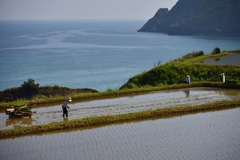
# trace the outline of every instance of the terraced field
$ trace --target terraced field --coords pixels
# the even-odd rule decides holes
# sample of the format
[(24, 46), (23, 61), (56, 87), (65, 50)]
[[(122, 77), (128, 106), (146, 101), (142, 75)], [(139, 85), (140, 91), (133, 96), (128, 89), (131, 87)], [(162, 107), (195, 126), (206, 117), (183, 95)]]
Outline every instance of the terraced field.
[[(20, 160), (24, 159), (28, 160), (39, 159), (83, 159), (87, 160), (98, 159), (110, 160), (117, 159), (149, 159), (153, 160), (164, 159), (236, 159), (240, 158), (240, 107), (233, 109), (203, 113), (153, 120), (113, 125), (86, 130), (78, 130), (48, 134), (21, 137), (19, 138), (0, 140), (0, 159), (8, 160)], [(85, 102), (70, 104), (69, 119), (76, 119), (93, 116), (120, 114), (145, 110), (185, 105), (190, 105), (206, 103), (220, 100), (240, 98), (239, 90), (228, 90), (208, 88), (190, 88), (188, 89), (182, 89), (167, 91), (156, 92), (143, 95)], [(17, 125), (30, 125), (43, 124), (55, 121), (68, 120), (62, 118), (61, 106), (48, 106), (50, 107), (35, 108), (36, 113), (32, 118), (22, 119), (8, 119), (4, 113), (0, 114), (1, 129), (11, 128)]]
[(86, 102), (69, 104), (71, 108), (69, 111), (69, 119), (63, 119), (62, 114), (61, 106), (51, 106), (32, 109), (37, 112), (34, 114), (32, 118), (20, 119), (10, 119), (3, 113), (0, 114), (0, 128), (3, 129), (13, 128), (16, 125), (24, 126), (31, 125), (35, 125), (61, 121), (66, 120), (79, 119), (93, 116), (112, 115), (128, 113), (161, 108), (172, 107), (186, 105), (193, 105), (206, 103), (237, 98), (240, 98), (240, 94), (239, 90), (208, 88), (193, 88), (183, 89), (164, 91), (155, 92), (147, 94), (134, 96), (102, 100), (98, 100)]
[(1, 150), (0, 159), (8, 160), (20, 160), (24, 159), (28, 160), (41, 159), (66, 159), (73, 160), (82, 159), (86, 160), (99, 159), (99, 160), (146, 159), (156, 160), (163, 159), (212, 159), (235, 160), (239, 159), (240, 155), (240, 108), (235, 109), (195, 114), (171, 118), (154, 120), (116, 125), (108, 126), (87, 130), (81, 130), (35, 136), (30, 136), (19, 138), (0, 140), (0, 144)]

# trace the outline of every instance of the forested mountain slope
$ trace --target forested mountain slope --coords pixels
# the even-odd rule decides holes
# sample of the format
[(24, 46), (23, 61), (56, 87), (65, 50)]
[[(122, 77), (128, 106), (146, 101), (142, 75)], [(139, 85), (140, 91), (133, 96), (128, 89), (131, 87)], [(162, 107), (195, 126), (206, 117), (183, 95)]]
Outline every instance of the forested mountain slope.
[(240, 0), (179, 0), (176, 4), (170, 11), (165, 8), (160, 8), (154, 16), (154, 17), (149, 20), (138, 32), (160, 32), (169, 34), (180, 35), (227, 35), (240, 36)]

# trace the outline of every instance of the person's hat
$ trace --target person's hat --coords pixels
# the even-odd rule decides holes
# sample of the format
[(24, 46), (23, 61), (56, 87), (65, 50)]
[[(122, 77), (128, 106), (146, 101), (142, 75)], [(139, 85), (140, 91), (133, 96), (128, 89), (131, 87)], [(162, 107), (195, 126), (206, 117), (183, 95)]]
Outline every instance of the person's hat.
[(72, 102), (72, 101), (71, 97), (69, 97), (65, 99), (65, 101)]

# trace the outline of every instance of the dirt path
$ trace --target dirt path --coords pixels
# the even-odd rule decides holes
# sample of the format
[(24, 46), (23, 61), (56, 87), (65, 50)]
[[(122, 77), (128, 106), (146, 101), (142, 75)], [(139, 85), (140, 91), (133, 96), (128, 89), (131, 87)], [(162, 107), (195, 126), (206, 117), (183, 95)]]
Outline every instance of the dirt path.
[(26, 126), (27, 125), (35, 125), (61, 121), (66, 120), (78, 119), (95, 116), (112, 115), (128, 113), (161, 108), (172, 107), (186, 105), (194, 105), (201, 104), (223, 100), (227, 100), (236, 98), (240, 98), (240, 94), (239, 90), (231, 90), (211, 88), (191, 88), (187, 89), (183, 89), (173, 90), (154, 92), (146, 94), (129, 97), (115, 98), (114, 99), (98, 100), (86, 102), (69, 104), (70, 108), (69, 113), (69, 119), (63, 119), (62, 114), (61, 106), (51, 106), (44, 108), (33, 109), (33, 111), (36, 111), (32, 118), (14, 119), (10, 119), (3, 113), (0, 114), (0, 128), (3, 129), (12, 128), (16, 125)]

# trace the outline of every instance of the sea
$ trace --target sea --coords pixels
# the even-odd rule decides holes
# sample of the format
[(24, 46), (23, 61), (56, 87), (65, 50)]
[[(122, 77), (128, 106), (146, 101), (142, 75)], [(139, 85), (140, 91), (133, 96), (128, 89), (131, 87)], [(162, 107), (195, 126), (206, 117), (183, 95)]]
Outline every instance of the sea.
[(202, 50), (206, 54), (210, 54), (214, 48), (218, 47), (222, 50), (233, 50), (240, 49), (240, 37), (195, 36), (177, 36), (158, 33), (149, 33), (137, 32), (148, 20), (80, 20), (78, 21), (0, 21), (0, 90), (4, 90), (10, 88), (19, 87), (26, 81), (31, 78), (41, 86), (60, 86), (72, 88), (89, 88), (101, 91), (105, 91), (110, 89), (117, 90), (133, 76), (149, 70), (159, 62), (163, 64), (169, 61), (179, 58), (188, 53)]

